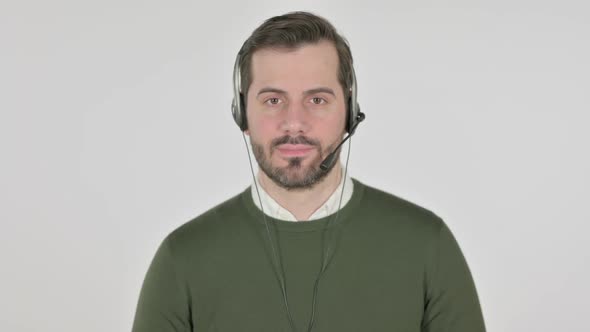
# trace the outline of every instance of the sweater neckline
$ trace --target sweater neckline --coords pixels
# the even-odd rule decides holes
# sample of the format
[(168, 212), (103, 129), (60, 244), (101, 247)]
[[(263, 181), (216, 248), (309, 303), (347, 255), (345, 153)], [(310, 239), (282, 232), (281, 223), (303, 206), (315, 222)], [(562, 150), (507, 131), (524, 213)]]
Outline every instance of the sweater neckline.
[[(350, 214), (359, 204), (364, 193), (365, 187), (362, 183), (352, 177), (354, 188), (352, 196), (348, 202), (340, 208), (340, 213), (336, 212), (319, 219), (304, 221), (296, 221), (298, 222), (276, 219), (266, 214), (266, 219), (270, 225), (274, 225), (279, 231), (296, 232), (311, 232), (321, 230), (327, 227), (332, 227), (341, 224), (349, 219)], [(254, 204), (251, 187), (250, 186), (240, 194), (242, 202), (245, 206), (250, 218), (257, 224), (264, 226), (264, 218), (260, 209)]]

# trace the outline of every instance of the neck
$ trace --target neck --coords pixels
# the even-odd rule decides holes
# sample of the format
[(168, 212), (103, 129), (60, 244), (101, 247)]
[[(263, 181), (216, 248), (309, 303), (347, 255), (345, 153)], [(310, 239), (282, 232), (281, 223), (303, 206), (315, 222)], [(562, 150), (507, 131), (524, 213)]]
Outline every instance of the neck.
[(326, 176), (320, 183), (315, 184), (312, 188), (303, 190), (287, 190), (277, 185), (261, 171), (258, 172), (259, 181), (264, 190), (280, 205), (294, 215), (297, 220), (307, 220), (318, 208), (324, 204), (337, 188), (341, 180), (342, 174), (342, 167), (336, 165)]

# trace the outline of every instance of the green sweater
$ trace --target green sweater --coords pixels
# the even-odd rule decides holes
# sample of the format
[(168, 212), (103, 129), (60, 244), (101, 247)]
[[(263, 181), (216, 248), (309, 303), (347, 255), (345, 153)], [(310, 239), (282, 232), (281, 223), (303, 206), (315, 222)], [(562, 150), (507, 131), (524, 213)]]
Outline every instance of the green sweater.
[[(272, 238), (283, 265), (289, 306), (297, 331), (306, 331), (310, 318), (314, 283), (321, 265), (324, 243), (328, 243), (332, 253), (318, 287), (314, 331), (485, 332), (483, 319), (474, 283), (467, 264), (452, 233), (442, 220), (431, 212), (395, 196), (365, 185), (354, 179), (353, 197), (340, 211), (337, 220), (330, 221), (336, 214), (318, 220), (294, 222), (274, 219), (267, 216)], [(290, 331), (288, 318), (261, 211), (254, 205), (250, 188), (179, 227), (164, 239), (150, 265), (141, 290), (132, 332), (245, 331)]]

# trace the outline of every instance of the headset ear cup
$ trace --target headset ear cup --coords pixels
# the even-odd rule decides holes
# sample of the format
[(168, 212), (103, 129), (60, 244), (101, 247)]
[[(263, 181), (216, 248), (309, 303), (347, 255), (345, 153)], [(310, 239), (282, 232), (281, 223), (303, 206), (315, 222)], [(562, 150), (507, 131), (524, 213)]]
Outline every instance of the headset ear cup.
[(247, 120), (245, 103), (243, 94), (241, 92), (239, 95), (240, 110), (242, 111), (240, 112), (241, 120), (240, 127), (242, 131), (244, 131), (248, 130), (248, 124)]
[(238, 102), (235, 97), (232, 99), (231, 108), (231, 113), (235, 123), (239, 126), (240, 126), (239, 107), (237, 103)]
[(353, 117), (352, 113), (353, 113), (352, 103), (352, 99), (350, 96), (347, 103), (346, 122), (346, 132), (349, 133), (352, 127), (352, 123)]

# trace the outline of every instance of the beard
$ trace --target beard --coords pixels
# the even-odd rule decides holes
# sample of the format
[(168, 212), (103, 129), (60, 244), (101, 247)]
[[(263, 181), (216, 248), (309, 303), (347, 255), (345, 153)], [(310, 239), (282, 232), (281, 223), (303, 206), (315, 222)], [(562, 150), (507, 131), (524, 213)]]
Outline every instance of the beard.
[[(270, 144), (270, 153), (268, 156), (265, 152), (264, 146), (251, 139), (252, 150), (259, 167), (276, 185), (287, 190), (303, 190), (313, 188), (316, 184), (321, 183), (337, 163), (333, 163), (326, 171), (321, 170), (319, 166), (327, 155), (337, 146), (338, 142), (330, 145), (327, 149), (323, 150), (319, 141), (302, 136), (292, 137), (288, 136), (284, 136), (273, 140)], [(303, 157), (292, 157), (287, 159), (289, 165), (282, 167), (272, 166), (271, 159), (276, 147), (282, 144), (303, 144), (313, 146), (318, 151), (318, 155), (310, 162), (308, 166), (303, 166)], [(340, 156), (340, 148), (336, 155), (338, 159)]]

